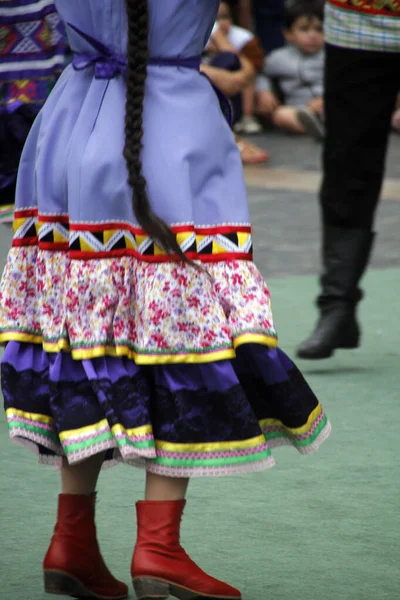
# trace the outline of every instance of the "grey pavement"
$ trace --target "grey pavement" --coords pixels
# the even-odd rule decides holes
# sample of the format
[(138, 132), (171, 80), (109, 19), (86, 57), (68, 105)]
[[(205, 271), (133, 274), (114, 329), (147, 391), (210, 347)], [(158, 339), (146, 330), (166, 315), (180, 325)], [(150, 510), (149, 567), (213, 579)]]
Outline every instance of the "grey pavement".
[[(275, 167), (294, 167), (309, 171), (316, 171), (320, 170), (321, 164), (321, 145), (304, 136), (292, 136), (276, 131), (272, 130), (248, 139), (271, 151), (271, 160), (268, 166)], [(386, 165), (386, 176), (393, 178), (400, 178), (400, 135), (393, 133), (390, 137), (389, 147)]]
[[(255, 241), (255, 261), (266, 278), (318, 273), (319, 267), (320, 224), (317, 192), (307, 192), (290, 189), (259, 189), (251, 187), (249, 191), (249, 201)], [(386, 176), (394, 180), (399, 200), (385, 200), (380, 203), (377, 215), (376, 224), (377, 237), (372, 259), (371, 268), (400, 267), (400, 136), (392, 134), (387, 159)], [(271, 161), (267, 167), (259, 167), (264, 170), (266, 181), (268, 177), (268, 170), (283, 167), (307, 173), (320, 172), (321, 160), (321, 146), (309, 139), (302, 137), (290, 137), (281, 133), (270, 132), (251, 139), (271, 152)]]

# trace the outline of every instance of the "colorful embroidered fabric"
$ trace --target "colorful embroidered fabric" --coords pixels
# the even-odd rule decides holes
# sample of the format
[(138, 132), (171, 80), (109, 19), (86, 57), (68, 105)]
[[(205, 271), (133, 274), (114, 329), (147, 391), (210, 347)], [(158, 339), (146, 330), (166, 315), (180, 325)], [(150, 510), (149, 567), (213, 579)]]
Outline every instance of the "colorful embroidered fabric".
[[(99, 224), (91, 223), (70, 223), (67, 215), (52, 216), (39, 214), (37, 208), (15, 211), (13, 247), (38, 245), (41, 250), (60, 250), (69, 251), (72, 259), (109, 258), (119, 256), (133, 256), (147, 262), (173, 262), (177, 259), (158, 247), (142, 229), (123, 222), (111, 222)], [(204, 227), (188, 224), (172, 227), (182, 251), (192, 260), (199, 260), (208, 262), (231, 259), (252, 260), (252, 238), (250, 225), (222, 225), (218, 227)]]
[(65, 38), (65, 29), (52, 0), (30, 0), (22, 2), (18, 0), (0, 0), (0, 111), (7, 112), (12, 112), (23, 104), (29, 104), (35, 106), (39, 110), (46, 100), (64, 66)]
[(30, 129), (39, 111), (45, 102), (64, 66), (64, 55), (66, 40), (64, 26), (51, 0), (0, 0), (0, 223), (12, 222), (13, 206), (15, 195), (15, 182), (22, 149)]
[(14, 206), (13, 204), (9, 204), (1, 205), (0, 203), (0, 224), (5, 223), (9, 223), (13, 221)]
[(327, 0), (331, 3), (344, 9), (366, 14), (374, 14), (385, 15), (393, 17), (397, 17), (400, 16), (400, 0)]

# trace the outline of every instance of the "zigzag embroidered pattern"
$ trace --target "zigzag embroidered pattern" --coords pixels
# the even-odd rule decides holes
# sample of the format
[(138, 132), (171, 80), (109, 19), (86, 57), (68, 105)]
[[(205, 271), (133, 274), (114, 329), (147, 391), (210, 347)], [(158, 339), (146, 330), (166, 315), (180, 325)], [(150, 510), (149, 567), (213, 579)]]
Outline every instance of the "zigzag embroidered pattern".
[[(38, 245), (42, 250), (69, 251), (72, 259), (85, 259), (132, 255), (149, 262), (158, 262), (173, 261), (174, 257), (168, 254), (156, 244), (142, 229), (130, 226), (124, 223), (88, 224), (70, 224), (66, 216), (50, 216), (38, 215), (36, 209), (15, 212), (13, 247)], [(224, 260), (230, 258), (246, 260), (252, 260), (252, 238), (250, 226), (235, 226), (199, 227), (187, 225), (172, 227), (182, 251), (190, 258), (205, 261)]]

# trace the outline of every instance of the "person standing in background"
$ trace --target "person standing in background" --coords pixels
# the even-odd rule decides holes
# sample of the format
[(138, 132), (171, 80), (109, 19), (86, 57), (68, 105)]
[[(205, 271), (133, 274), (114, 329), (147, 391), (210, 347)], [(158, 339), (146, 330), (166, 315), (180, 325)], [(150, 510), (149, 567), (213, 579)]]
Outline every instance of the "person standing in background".
[(251, 29), (254, 20), (255, 32), (261, 41), (266, 54), (284, 46), (285, 41), (283, 36), (284, 22), (284, 0), (237, 0), (238, 10), (240, 25), (247, 29)]
[(392, 118), (400, 85), (400, 0), (327, 0), (325, 12), (326, 57), (325, 62), (325, 98), (324, 102), (326, 135), (323, 159), (324, 176), (320, 196), (323, 229), (322, 238), (322, 263), (321, 292), (317, 301), (320, 317), (316, 327), (310, 338), (299, 346), (297, 356), (304, 359), (321, 359), (330, 357), (337, 348), (356, 348), (360, 341), (360, 331), (356, 316), (356, 308), (363, 295), (359, 287), (359, 282), (368, 264), (374, 236), (373, 225), (384, 174), (385, 159)]
[(52, 0), (35, 0), (22, 2), (18, 0), (1, 0), (0, 7), (0, 223), (12, 222), (17, 171), (23, 146), (34, 121), (64, 67), (65, 37), (64, 28)]
[(284, 0), (253, 0), (253, 10), (256, 32), (257, 36), (261, 39), (265, 53), (268, 54), (274, 50), (283, 47), (285, 42), (283, 34), (284, 22)]

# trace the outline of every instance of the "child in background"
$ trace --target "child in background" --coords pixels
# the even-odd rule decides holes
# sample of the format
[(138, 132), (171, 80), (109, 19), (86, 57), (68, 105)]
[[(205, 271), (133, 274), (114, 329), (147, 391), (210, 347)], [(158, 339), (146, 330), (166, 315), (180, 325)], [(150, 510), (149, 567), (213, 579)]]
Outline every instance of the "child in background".
[(284, 35), (289, 46), (273, 51), (265, 60), (263, 75), (257, 79), (257, 114), (270, 116), (274, 125), (291, 133), (306, 133), (320, 140), (324, 137), (323, 114), (323, 71), (324, 67), (323, 4), (318, 0), (296, 0), (288, 5), (286, 10)]

